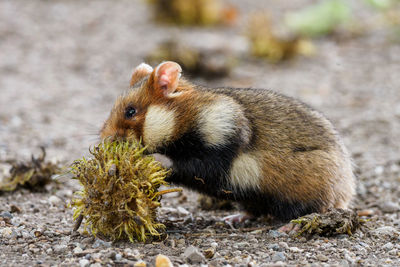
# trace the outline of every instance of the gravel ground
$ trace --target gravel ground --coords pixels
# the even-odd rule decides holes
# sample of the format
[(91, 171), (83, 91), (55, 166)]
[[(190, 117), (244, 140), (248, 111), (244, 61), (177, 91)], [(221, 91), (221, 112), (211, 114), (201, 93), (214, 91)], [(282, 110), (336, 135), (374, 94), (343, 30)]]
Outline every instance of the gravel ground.
[[(187, 190), (180, 194), (172, 194), (164, 198), (159, 217), (167, 226), (169, 236), (165, 241), (151, 244), (110, 243), (81, 234), (72, 234), (72, 212), (66, 205), (78, 185), (73, 181), (61, 178), (61, 183), (47, 186), (45, 193), (35, 193), (25, 190), (0, 195), (0, 264), (4, 266), (51, 265), (67, 265), (94, 266), (107, 265), (129, 266), (145, 261), (150, 267), (158, 254), (167, 255), (175, 265), (206, 263), (210, 266), (276, 266), (280, 265), (323, 266), (385, 266), (400, 266), (400, 141), (400, 44), (387, 42), (387, 31), (370, 26), (366, 35), (349, 39), (325, 38), (315, 41), (319, 51), (313, 58), (301, 58), (278, 65), (272, 65), (246, 57), (247, 42), (243, 35), (245, 21), (249, 13), (265, 6), (264, 1), (229, 1), (240, 7), (241, 15), (236, 28), (185, 28), (157, 25), (152, 22), (149, 8), (143, 1), (111, 0), (88, 1), (64, 0), (45, 1), (1, 0), (0, 6), (0, 159), (28, 159), (32, 153), (40, 154), (39, 146), (46, 146), (49, 159), (67, 164), (87, 153), (88, 147), (97, 141), (97, 133), (117, 96), (125, 90), (133, 67), (142, 62), (145, 55), (170, 35), (190, 45), (208, 48), (226, 48), (244, 57), (229, 78), (208, 81), (195, 77), (194, 81), (202, 84), (269, 88), (300, 99), (326, 114), (341, 132), (357, 166), (358, 194), (354, 202), (354, 208), (369, 212), (369, 220), (363, 228), (350, 237), (346, 235), (328, 238), (315, 236), (309, 239), (292, 237), (276, 232), (278, 224), (261, 219), (232, 229), (219, 221), (222, 217), (231, 213), (226, 211), (204, 211), (199, 208), (196, 194)], [(277, 21), (285, 11), (316, 1), (273, 1), (270, 12)], [(357, 20), (371, 26), (372, 11), (358, 1), (350, 1), (357, 10)], [(4, 164), (0, 166), (4, 175), (7, 171)]]

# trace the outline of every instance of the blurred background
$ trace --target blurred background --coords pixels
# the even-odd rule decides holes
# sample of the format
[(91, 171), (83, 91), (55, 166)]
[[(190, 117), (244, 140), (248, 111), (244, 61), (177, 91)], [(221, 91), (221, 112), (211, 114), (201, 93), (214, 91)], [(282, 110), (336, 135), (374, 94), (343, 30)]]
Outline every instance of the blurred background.
[[(300, 99), (326, 114), (332, 121), (342, 135), (357, 164), (360, 178), (375, 183), (372, 178), (382, 177), (382, 183), (398, 184), (400, 133), (400, 0), (328, 0), (324, 1), (306, 0), (281, 1), (205, 0), (143, 0), (97, 1), (57, 0), (26, 1), (2, 0), (0, 4), (0, 159), (16, 158), (23, 159), (38, 151), (38, 146), (45, 146), (50, 157), (68, 163), (88, 153), (88, 147), (97, 142), (97, 134), (118, 95), (127, 89), (133, 68), (144, 61), (154, 65), (163, 60), (176, 60), (184, 67), (184, 75), (196, 83), (211, 86), (254, 87), (271, 89)], [(389, 171), (393, 178), (389, 182), (381, 176)]]

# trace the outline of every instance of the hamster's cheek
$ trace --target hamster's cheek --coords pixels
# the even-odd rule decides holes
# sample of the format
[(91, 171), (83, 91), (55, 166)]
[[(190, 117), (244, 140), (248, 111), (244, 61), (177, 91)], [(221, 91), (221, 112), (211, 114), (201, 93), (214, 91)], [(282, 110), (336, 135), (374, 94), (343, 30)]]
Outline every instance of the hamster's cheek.
[(160, 105), (152, 105), (148, 107), (143, 127), (143, 139), (144, 143), (150, 151), (155, 149), (161, 146), (167, 142), (172, 139), (176, 123), (176, 116), (175, 111), (169, 109)]

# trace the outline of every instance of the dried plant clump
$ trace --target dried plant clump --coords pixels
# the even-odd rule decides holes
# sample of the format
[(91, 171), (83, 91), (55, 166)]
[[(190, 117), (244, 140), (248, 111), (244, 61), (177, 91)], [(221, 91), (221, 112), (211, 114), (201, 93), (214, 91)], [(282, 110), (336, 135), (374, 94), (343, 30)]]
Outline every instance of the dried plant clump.
[(32, 155), (30, 161), (26, 162), (18, 162), (15, 160), (10, 160), (6, 162), (11, 165), (10, 176), (0, 181), (0, 191), (13, 191), (21, 187), (27, 188), (33, 190), (38, 190), (43, 189), (45, 185), (53, 181), (52, 176), (60, 172), (61, 169), (58, 165), (51, 162), (45, 161), (46, 153), (45, 148), (41, 147), (42, 152), (41, 156), (37, 158)]
[(226, 25), (230, 25), (235, 22), (238, 12), (236, 8), (232, 6), (223, 7), (222, 3), (218, 0), (193, 0), (189, 1), (185, 0), (147, 0), (154, 5), (154, 11), (156, 19), (163, 22), (169, 22), (184, 25), (188, 25), (209, 26), (221, 24)]
[(165, 229), (164, 225), (156, 221), (156, 210), (160, 205), (160, 198), (163, 194), (180, 190), (174, 189), (158, 191), (159, 187), (167, 184), (164, 179), (169, 175), (169, 170), (163, 168), (159, 162), (155, 161), (153, 157), (144, 155), (145, 148), (138, 143), (132, 142), (103, 142), (90, 151), (94, 159), (83, 159), (75, 161), (72, 167), (72, 172), (83, 186), (82, 190), (76, 193), (76, 197), (72, 200), (71, 205), (75, 208), (74, 219), (78, 220), (76, 229), (85, 217), (85, 228), (89, 228), (93, 235), (99, 234), (112, 240), (129, 238), (131, 242), (135, 240), (144, 241), (149, 237), (160, 237), (160, 230)]
[(311, 55), (316, 51), (313, 45), (309, 40), (292, 35), (279, 34), (277, 29), (274, 29), (268, 16), (262, 13), (255, 13), (250, 18), (247, 30), (247, 35), (250, 41), (250, 48), (253, 56), (267, 59), (270, 63), (277, 63), (281, 61), (289, 59), (297, 55), (302, 55), (307, 56)]
[(160, 44), (160, 46), (149, 54), (145, 60), (156, 65), (160, 62), (168, 60), (174, 61), (180, 64), (185, 72), (193, 75), (211, 79), (224, 77), (229, 75), (237, 61), (234, 55), (227, 49), (222, 48), (220, 49), (201, 49), (185, 45), (180, 42), (173, 40), (169, 40)]
[(314, 213), (307, 215), (291, 221), (293, 223), (300, 225), (300, 229), (297, 234), (299, 236), (310, 236), (316, 234), (322, 236), (332, 236), (342, 234), (346, 234), (351, 235), (360, 227), (363, 222), (364, 221), (360, 219), (355, 211), (338, 209), (336, 210), (330, 210), (326, 213), (322, 214)]

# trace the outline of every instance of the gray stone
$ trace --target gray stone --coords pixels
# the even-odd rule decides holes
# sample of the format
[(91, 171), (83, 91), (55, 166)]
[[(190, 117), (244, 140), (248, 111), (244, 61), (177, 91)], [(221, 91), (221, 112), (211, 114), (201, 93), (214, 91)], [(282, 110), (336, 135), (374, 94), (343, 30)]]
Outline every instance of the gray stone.
[(96, 239), (92, 246), (92, 248), (96, 248), (103, 247), (107, 248), (111, 247), (111, 242), (107, 242), (100, 239)]
[(275, 251), (279, 251), (280, 249), (279, 245), (275, 243), (271, 244), (269, 244), (268, 247), (268, 249), (271, 249)]
[(73, 252), (74, 254), (78, 254), (82, 253), (83, 249), (79, 246), (78, 246), (74, 248)]
[(386, 251), (392, 250), (394, 247), (393, 243), (389, 242), (382, 246), (382, 250), (383, 249)]
[(392, 213), (397, 211), (400, 210), (400, 208), (399, 204), (389, 201), (387, 202), (385, 202), (380, 205), (380, 207), (382, 211), (382, 212), (387, 213)]
[(280, 242), (278, 243), (281, 248), (285, 249), (289, 249), (289, 247), (287, 243), (285, 242)]
[(11, 213), (7, 211), (3, 211), (5, 212), (0, 213), (0, 217), (5, 218), (7, 218), (12, 219), (13, 217)]
[(109, 252), (105, 255), (106, 257), (114, 260), (116, 255), (116, 252), (115, 251), (111, 251)]
[(319, 261), (326, 262), (330, 259), (326, 256), (322, 254), (318, 254), (316, 257)]
[(68, 246), (64, 244), (59, 244), (61, 245), (55, 245), (53, 248), (54, 252), (58, 254), (61, 254), (67, 251), (68, 250)]
[(192, 264), (199, 264), (204, 262), (205, 260), (205, 258), (203, 254), (199, 252), (199, 251), (196, 247), (192, 246), (189, 246), (185, 251), (183, 254), (183, 258), (187, 261)]
[(276, 252), (272, 257), (272, 261), (276, 262), (279, 261), (285, 261), (286, 259), (285, 253), (283, 252)]
[(50, 196), (48, 200), (51, 205), (55, 206), (61, 203), (61, 199), (58, 197), (54, 195), (53, 195), (51, 196)]
[(121, 261), (122, 259), (122, 255), (118, 253), (115, 255), (115, 260), (117, 261)]
[(269, 236), (273, 238), (281, 237), (286, 236), (287, 236), (287, 234), (276, 230), (270, 230), (268, 233)]
[(89, 266), (90, 262), (89, 260), (85, 259), (81, 259), (79, 262), (80, 267), (85, 267)]

